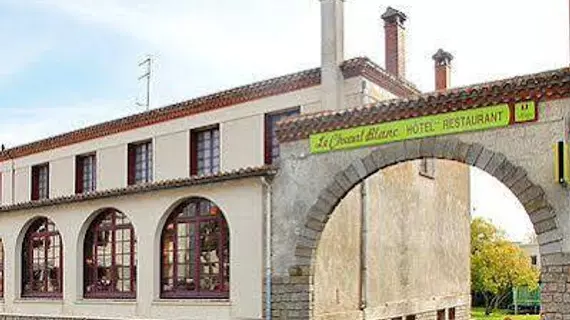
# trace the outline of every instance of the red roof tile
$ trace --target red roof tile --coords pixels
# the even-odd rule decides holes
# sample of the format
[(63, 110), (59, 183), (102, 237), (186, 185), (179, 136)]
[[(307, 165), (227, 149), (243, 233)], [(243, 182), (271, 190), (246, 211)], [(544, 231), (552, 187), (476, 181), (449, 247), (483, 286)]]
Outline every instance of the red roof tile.
[(388, 100), (371, 105), (341, 111), (326, 111), (302, 115), (298, 117), (281, 121), (278, 125), (278, 137), (282, 142), (309, 138), (311, 134), (402, 119), (481, 107), (501, 103), (507, 103), (533, 99), (538, 101), (543, 100), (570, 97), (570, 68), (561, 69), (468, 86), (464, 87), (412, 96), (408, 98)]
[(221, 182), (231, 180), (241, 179), (254, 177), (271, 176), (276, 173), (276, 168), (271, 166), (263, 166), (259, 167), (250, 167), (226, 172), (222, 172), (210, 175), (194, 176), (188, 178), (167, 180), (148, 183), (129, 186), (123, 188), (119, 188), (65, 196), (55, 198), (30, 201), (8, 205), (0, 206), (0, 212), (4, 212), (57, 205), (119, 196), (169, 189)]

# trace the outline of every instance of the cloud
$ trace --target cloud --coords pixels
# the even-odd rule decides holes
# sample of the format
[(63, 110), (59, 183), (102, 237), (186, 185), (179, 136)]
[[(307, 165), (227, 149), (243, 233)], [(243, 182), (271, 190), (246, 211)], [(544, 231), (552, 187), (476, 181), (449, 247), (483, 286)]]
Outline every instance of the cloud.
[(123, 101), (91, 101), (88, 103), (82, 103), (74, 105), (62, 106), (31, 107), (25, 106), (2, 109), (2, 130), (0, 130), (0, 142), (9, 147), (31, 142), (51, 136), (82, 128), (91, 125), (131, 114), (135, 109), (126, 107), (128, 104)]

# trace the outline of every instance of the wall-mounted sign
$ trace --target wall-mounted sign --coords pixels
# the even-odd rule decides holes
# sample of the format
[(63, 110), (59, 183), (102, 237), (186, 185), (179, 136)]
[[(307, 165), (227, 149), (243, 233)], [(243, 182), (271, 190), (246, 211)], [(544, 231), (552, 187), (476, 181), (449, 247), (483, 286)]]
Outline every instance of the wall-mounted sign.
[(504, 127), (508, 126), (514, 122), (526, 122), (536, 120), (536, 110), (534, 101), (518, 103), (512, 108), (507, 104), (503, 104), (487, 107), (407, 119), (371, 125), (314, 134), (310, 136), (310, 153), (322, 153), (331, 151), (377, 145), (406, 140), (458, 133)]
[(526, 101), (524, 102), (516, 103), (514, 107), (515, 112), (514, 113), (514, 122), (519, 123), (533, 121), (537, 120), (537, 115), (535, 103), (534, 101)]

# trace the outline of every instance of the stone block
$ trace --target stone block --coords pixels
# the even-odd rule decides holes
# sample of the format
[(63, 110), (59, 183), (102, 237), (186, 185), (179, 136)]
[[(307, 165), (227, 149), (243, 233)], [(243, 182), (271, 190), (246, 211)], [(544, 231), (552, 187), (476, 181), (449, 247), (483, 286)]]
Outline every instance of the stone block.
[(545, 254), (543, 255), (557, 253), (562, 252), (562, 243), (559, 241), (555, 242), (554, 242), (543, 245), (540, 246), (540, 250), (541, 254)]
[(486, 149), (483, 149), (479, 156), (474, 164), (474, 166), (480, 168), (481, 170), (485, 170), (486, 167), (489, 162), (493, 156), (495, 154), (491, 151)]
[(344, 171), (342, 171), (336, 174), (334, 179), (337, 184), (339, 185), (342, 190), (344, 190), (343, 194), (347, 192), (351, 189), (352, 186), (349, 180), (346, 176)]
[(506, 160), (506, 158), (504, 154), (500, 153), (494, 153), (492, 157), (486, 166), (485, 169), (486, 172), (493, 176), (495, 176), (496, 173), (498, 169)]
[(351, 167), (353, 167), (357, 173), (359, 177), (359, 181), (365, 178), (369, 175), (363, 162), (359, 159), (356, 160), (352, 162)]
[(535, 231), (538, 235), (539, 234), (556, 229), (557, 227), (556, 219), (552, 217), (552, 219), (545, 220), (534, 225)]
[(510, 188), (513, 193), (516, 197), (520, 199), (520, 197), (524, 191), (525, 191), (533, 185), (533, 184), (527, 177), (523, 177), (514, 183)]
[(465, 163), (469, 165), (475, 165), (476, 162), (479, 156), (483, 150), (483, 146), (479, 144), (475, 143), (475, 144), (470, 145), (469, 150), (467, 153), (465, 160)]
[(529, 212), (527, 211), (529, 215), (529, 217), (532, 223), (536, 223), (556, 217), (556, 215), (553, 209), (549, 206), (545, 207), (537, 210), (533, 212)]
[(456, 147), (453, 159), (457, 160), (464, 163), (466, 162), (467, 154), (468, 156), (469, 149), (471, 145), (460, 141)]
[(364, 165), (366, 170), (367, 176), (372, 174), (379, 170), (378, 169), (373, 157), (373, 154), (370, 154), (364, 158), (362, 162), (363, 162)]
[(521, 167), (517, 166), (509, 175), (505, 176), (505, 178), (501, 180), (504, 184), (506, 187), (511, 188), (513, 184), (519, 180), (520, 179), (527, 176), (526, 170)]
[(362, 180), (362, 178), (359, 174), (356, 168), (352, 165), (351, 165), (345, 170), (344, 171), (346, 176), (350, 184), (350, 189), (356, 184), (360, 181)]
[(295, 251), (295, 256), (302, 257), (312, 257), (314, 249), (313, 248), (297, 245)]
[(497, 169), (494, 174), (494, 177), (500, 181), (504, 180), (503, 179), (514, 171), (516, 167), (509, 161), (505, 160)]
[(420, 140), (420, 157), (433, 157), (434, 155), (436, 139), (433, 137), (429, 137), (431, 138), (424, 138)]
[(545, 198), (546, 197), (540, 197), (532, 200), (522, 204), (525, 209), (527, 213), (532, 213), (542, 209), (545, 208), (549, 207), (549, 205)]
[(305, 225), (305, 227), (315, 231), (320, 231), (324, 230), (325, 223), (319, 220), (313, 218), (309, 218)]
[(408, 140), (404, 141), (404, 145), (406, 152), (406, 159), (413, 160), (411, 159), (416, 159), (420, 158), (420, 141), (422, 140), (415, 139), (413, 140)]
[(457, 159), (456, 150), (458, 146), (461, 142), (456, 138), (448, 138), (446, 144), (446, 148), (443, 154), (443, 159), (455, 160)]
[(547, 244), (552, 242), (559, 241), (563, 240), (563, 237), (561, 233), (558, 229), (553, 229), (555, 230), (547, 231), (545, 232), (537, 235), (537, 240), (540, 245)]

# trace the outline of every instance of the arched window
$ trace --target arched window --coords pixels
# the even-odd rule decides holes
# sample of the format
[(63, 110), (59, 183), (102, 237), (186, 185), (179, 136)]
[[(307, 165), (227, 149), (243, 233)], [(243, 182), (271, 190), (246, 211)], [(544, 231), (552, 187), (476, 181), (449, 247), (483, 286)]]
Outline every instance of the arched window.
[(166, 298), (229, 298), (229, 239), (227, 223), (219, 207), (208, 200), (200, 198), (192, 198), (182, 203), (173, 211), (168, 219), (162, 232), (161, 247), (162, 266), (161, 271), (161, 297)]
[(114, 209), (108, 209), (99, 214), (90, 225), (85, 237), (84, 248), (84, 297), (89, 298), (136, 298), (136, 241), (134, 229), (130, 221), (125, 214)]
[(26, 233), (24, 238), (22, 254), (22, 297), (62, 297), (63, 255), (63, 246), (59, 232), (52, 221), (44, 217), (37, 219), (31, 224)]

